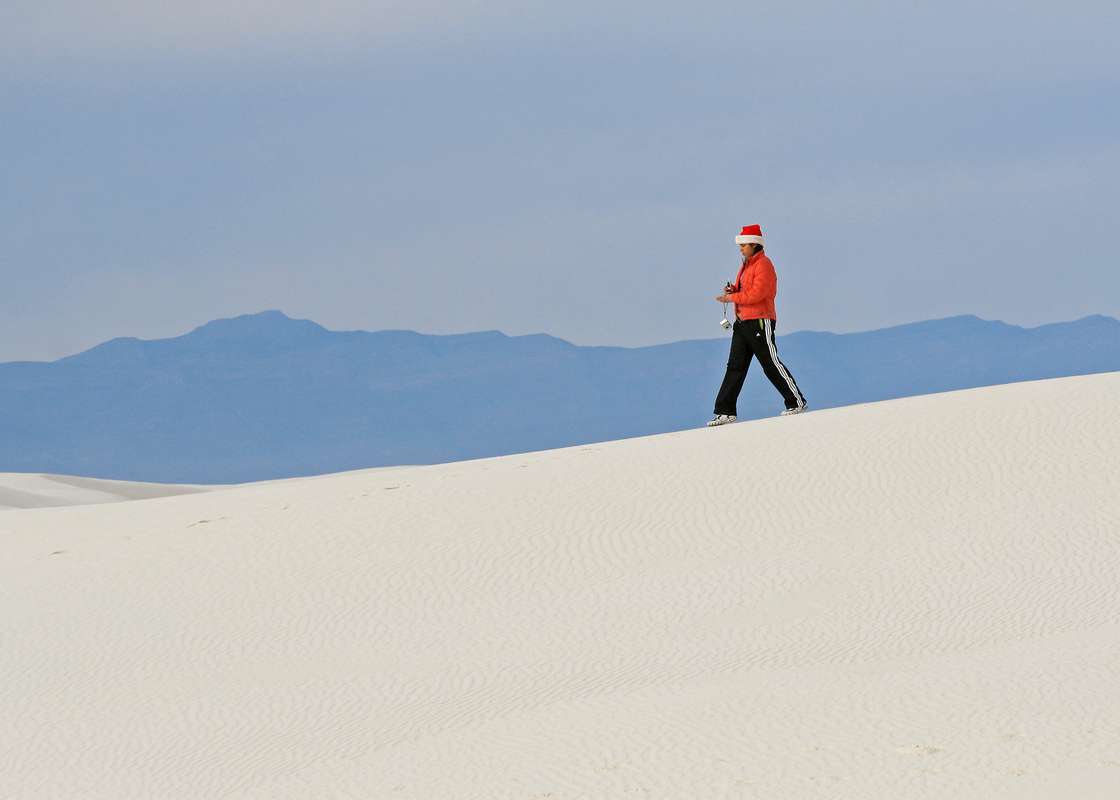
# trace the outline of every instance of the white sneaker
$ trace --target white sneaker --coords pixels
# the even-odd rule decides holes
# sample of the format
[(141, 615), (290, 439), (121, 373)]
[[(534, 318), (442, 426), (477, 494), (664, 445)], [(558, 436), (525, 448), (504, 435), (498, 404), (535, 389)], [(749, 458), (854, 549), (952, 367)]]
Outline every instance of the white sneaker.
[(720, 414), (715, 416), (713, 419), (706, 423), (706, 427), (712, 427), (732, 423), (736, 421), (736, 416)]
[(784, 416), (787, 415), (791, 415), (801, 413), (805, 410), (806, 406), (801, 406), (783, 410), (780, 415)]

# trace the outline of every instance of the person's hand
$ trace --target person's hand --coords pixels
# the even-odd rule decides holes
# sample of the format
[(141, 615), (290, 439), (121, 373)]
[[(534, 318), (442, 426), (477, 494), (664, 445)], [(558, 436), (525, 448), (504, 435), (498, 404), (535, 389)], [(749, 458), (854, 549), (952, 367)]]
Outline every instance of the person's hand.
[(730, 301), (726, 294), (716, 296), (716, 302), (726, 303)]

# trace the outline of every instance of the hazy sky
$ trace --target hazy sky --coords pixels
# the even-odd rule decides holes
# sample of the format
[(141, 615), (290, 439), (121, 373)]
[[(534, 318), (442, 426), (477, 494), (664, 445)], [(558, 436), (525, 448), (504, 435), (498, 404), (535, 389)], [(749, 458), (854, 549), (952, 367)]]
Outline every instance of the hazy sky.
[(1114, 254), (1120, 194), (1120, 62), (1114, 39), (1120, 16), (1115, 3), (803, 2), (798, 4), (585, 2), (300, 2), (6, 0), (0, 9), (0, 360), (57, 358), (116, 336), (164, 337), (179, 334), (213, 318), (274, 308), (339, 329), (405, 328), (438, 334), (495, 328), (510, 334), (547, 332), (580, 344), (636, 345), (721, 335), (716, 293), (739, 266), (733, 236), (742, 224), (762, 223), (779, 276), (779, 334), (801, 329), (851, 331), (967, 312), (1029, 326), (1096, 313), (1120, 316), (1120, 264)]

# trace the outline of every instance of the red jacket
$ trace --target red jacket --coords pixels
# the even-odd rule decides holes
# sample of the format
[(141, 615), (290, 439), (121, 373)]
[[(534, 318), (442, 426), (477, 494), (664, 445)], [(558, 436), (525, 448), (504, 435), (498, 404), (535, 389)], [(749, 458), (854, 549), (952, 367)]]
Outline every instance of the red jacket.
[(741, 267), (735, 282), (733, 291), (726, 293), (727, 301), (735, 303), (735, 311), (737, 319), (751, 319), (768, 318), (776, 321), (775, 299), (777, 292), (777, 280), (774, 266), (763, 250), (752, 255)]

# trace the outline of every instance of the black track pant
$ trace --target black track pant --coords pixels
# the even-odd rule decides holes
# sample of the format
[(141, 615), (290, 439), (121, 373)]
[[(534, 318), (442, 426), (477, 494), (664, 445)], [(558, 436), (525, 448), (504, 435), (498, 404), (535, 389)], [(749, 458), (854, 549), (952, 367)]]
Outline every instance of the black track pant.
[(746, 377), (752, 356), (758, 359), (767, 377), (783, 397), (786, 408), (803, 407), (807, 403), (792, 375), (779, 358), (774, 337), (775, 320), (767, 319), (738, 320), (734, 323), (730, 351), (726, 373), (715, 402), (714, 414), (736, 415), (736, 403)]

